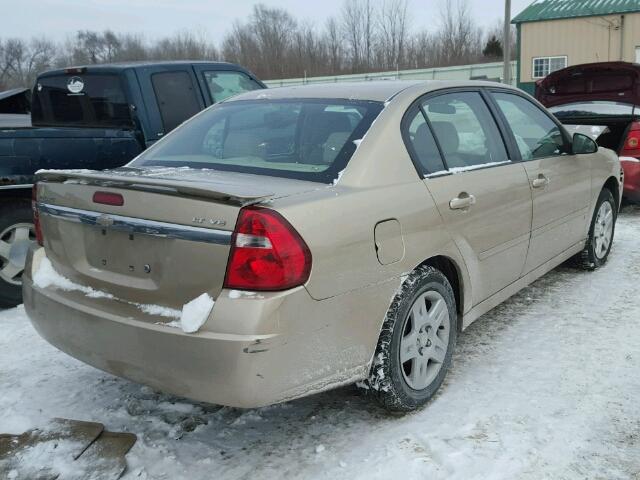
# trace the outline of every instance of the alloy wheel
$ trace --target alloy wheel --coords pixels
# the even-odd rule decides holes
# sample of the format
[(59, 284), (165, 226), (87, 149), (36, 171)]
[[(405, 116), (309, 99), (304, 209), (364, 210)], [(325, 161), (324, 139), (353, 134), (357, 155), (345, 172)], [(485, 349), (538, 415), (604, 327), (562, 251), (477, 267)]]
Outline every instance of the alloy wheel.
[(35, 241), (35, 233), (33, 224), (27, 223), (19, 223), (10, 226), (0, 233), (0, 278), (6, 282), (15, 285), (21, 285), (22, 281), (22, 274), (24, 270), (26, 258), (29, 248)]
[(442, 295), (435, 291), (430, 291), (420, 294), (413, 304), (404, 322), (403, 335), (400, 344), (400, 360), (403, 377), (409, 387), (415, 390), (422, 390), (428, 386), (434, 381), (441, 369), (447, 353), (451, 321), (446, 301)]
[(601, 259), (605, 257), (609, 249), (613, 235), (614, 218), (613, 209), (611, 205), (608, 201), (604, 201), (601, 205), (598, 211), (595, 222), (593, 235), (594, 245), (594, 252), (598, 259)]

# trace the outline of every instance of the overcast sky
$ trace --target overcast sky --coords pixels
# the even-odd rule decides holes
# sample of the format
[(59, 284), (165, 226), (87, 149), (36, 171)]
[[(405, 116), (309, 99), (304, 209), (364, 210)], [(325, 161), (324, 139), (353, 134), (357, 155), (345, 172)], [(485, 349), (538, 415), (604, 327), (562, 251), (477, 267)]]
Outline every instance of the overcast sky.
[[(249, 15), (254, 4), (259, 3), (286, 9), (298, 19), (308, 20), (320, 26), (327, 17), (339, 14), (343, 0), (263, 0), (259, 2), (252, 0), (0, 0), (4, 17), (0, 37), (27, 37), (44, 35), (57, 40), (63, 40), (79, 29), (101, 30), (110, 29), (119, 32), (141, 32), (148, 40), (186, 29), (202, 32), (213, 41), (218, 42), (235, 20), (243, 20)], [(433, 29), (438, 21), (438, 11), (441, 0), (409, 0), (412, 30)], [(504, 0), (469, 0), (470, 7), (480, 25), (492, 25), (504, 15)], [(512, 0), (512, 17), (523, 10), (533, 0)]]

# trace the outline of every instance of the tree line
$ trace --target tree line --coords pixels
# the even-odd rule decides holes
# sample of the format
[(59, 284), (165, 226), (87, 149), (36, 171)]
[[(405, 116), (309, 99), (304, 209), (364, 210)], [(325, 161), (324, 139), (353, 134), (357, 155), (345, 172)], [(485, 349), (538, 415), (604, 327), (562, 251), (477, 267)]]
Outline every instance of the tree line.
[(32, 87), (38, 73), (48, 69), (68, 66), (142, 60), (222, 60), (244, 65), (262, 79), (272, 79), (448, 66), (495, 61), (502, 58), (502, 26), (500, 22), (488, 28), (479, 26), (474, 19), (467, 0), (443, 0), (434, 14), (438, 28), (428, 29), (411, 24), (411, 12), (414, 7), (409, 0), (344, 0), (341, 10), (320, 26), (296, 19), (287, 10), (256, 4), (248, 19), (236, 21), (217, 46), (202, 32), (186, 31), (151, 41), (138, 34), (79, 30), (65, 42), (55, 42), (43, 36), (30, 39), (0, 38), (0, 90), (21, 86)]

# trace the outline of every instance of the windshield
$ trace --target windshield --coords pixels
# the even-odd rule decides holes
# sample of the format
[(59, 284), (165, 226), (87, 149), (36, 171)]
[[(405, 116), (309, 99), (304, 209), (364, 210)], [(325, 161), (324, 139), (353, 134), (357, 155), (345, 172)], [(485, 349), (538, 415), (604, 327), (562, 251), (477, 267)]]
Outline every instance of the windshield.
[(634, 113), (635, 106), (630, 104), (616, 102), (600, 101), (592, 101), (590, 102), (579, 102), (566, 104), (549, 108), (548, 110), (561, 120), (564, 117), (600, 117), (623, 116), (632, 116)]
[(126, 95), (121, 81), (118, 75), (96, 74), (85, 74), (81, 75), (64, 75), (45, 77), (39, 79), (35, 89), (32, 105), (32, 120), (34, 125), (53, 126), (66, 126), (132, 128), (133, 124)]
[(296, 99), (292, 100), (260, 100), (224, 102), (208, 109), (190, 120), (145, 152), (129, 165), (135, 167), (160, 166), (202, 168), (268, 175), (329, 183), (333, 181), (344, 168), (357, 147), (357, 140), (362, 138), (383, 107), (381, 102), (337, 100)]

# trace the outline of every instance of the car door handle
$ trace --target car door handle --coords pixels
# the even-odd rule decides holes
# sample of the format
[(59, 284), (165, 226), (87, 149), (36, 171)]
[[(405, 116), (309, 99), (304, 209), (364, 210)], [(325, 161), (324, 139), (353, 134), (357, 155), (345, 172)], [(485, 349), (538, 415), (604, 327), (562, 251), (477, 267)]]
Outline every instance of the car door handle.
[(532, 184), (533, 188), (542, 188), (546, 187), (549, 183), (549, 179), (541, 173), (537, 178), (532, 181)]
[(474, 195), (471, 195), (465, 192), (461, 192), (459, 196), (453, 199), (449, 202), (450, 209), (455, 210), (466, 209), (470, 207), (476, 203), (476, 199)]

